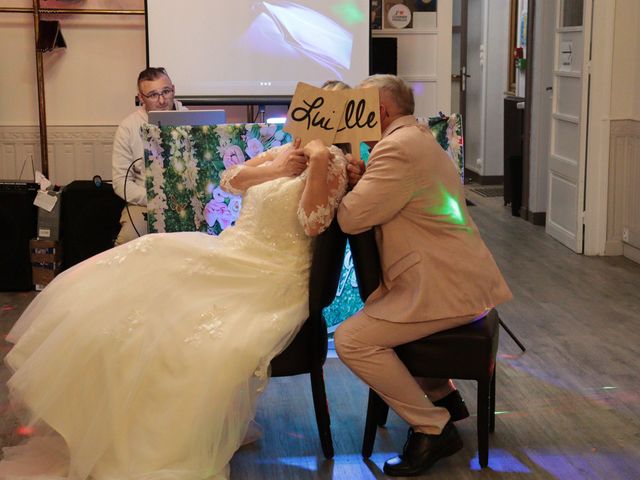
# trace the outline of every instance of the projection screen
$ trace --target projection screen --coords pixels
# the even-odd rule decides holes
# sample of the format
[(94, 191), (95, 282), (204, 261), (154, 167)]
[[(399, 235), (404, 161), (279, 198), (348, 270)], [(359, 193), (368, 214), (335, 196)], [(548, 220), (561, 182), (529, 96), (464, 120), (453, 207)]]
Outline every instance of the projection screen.
[(328, 79), (340, 79), (354, 86), (369, 74), (369, 47), (370, 43), (369, 0), (179, 0), (146, 0), (148, 66), (165, 66), (176, 87), (178, 97), (232, 100), (273, 99), (292, 96), (298, 80), (318, 86)]

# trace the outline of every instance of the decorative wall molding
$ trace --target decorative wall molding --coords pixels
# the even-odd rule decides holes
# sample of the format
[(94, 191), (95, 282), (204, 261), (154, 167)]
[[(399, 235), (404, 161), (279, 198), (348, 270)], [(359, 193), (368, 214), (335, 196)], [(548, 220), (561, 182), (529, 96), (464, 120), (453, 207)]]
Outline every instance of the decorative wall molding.
[(637, 187), (640, 182), (640, 121), (634, 120), (611, 120), (610, 141), (607, 226), (607, 240), (605, 253), (610, 255), (623, 254), (633, 260), (636, 255), (627, 255), (627, 252), (635, 251), (627, 246), (640, 250), (640, 191)]
[[(111, 155), (116, 126), (49, 126), (47, 130), (49, 161), (49, 180), (54, 184), (65, 185), (75, 180), (88, 180), (99, 174), (104, 180), (111, 179)], [(39, 138), (39, 129), (35, 126), (0, 126), (0, 179), (16, 179), (33, 180), (33, 170), (41, 170)]]

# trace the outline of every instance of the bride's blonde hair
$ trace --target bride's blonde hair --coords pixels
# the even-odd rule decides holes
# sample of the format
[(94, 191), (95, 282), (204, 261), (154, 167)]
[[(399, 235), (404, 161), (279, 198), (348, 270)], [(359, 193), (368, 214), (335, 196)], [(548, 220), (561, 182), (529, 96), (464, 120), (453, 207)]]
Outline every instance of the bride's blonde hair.
[(321, 87), (323, 90), (336, 91), (351, 89), (351, 87), (347, 84), (346, 83), (339, 80), (329, 80), (325, 82), (324, 83)]

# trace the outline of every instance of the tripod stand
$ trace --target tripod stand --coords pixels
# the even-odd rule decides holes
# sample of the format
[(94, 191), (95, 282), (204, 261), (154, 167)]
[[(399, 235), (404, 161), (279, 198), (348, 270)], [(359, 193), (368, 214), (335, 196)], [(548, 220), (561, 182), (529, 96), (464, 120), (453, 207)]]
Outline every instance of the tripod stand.
[(526, 350), (525, 346), (521, 343), (514, 333), (510, 330), (502, 320), (503, 319), (499, 319), (499, 324), (508, 334), (512, 339), (519, 347), (522, 351), (523, 352), (527, 351)]

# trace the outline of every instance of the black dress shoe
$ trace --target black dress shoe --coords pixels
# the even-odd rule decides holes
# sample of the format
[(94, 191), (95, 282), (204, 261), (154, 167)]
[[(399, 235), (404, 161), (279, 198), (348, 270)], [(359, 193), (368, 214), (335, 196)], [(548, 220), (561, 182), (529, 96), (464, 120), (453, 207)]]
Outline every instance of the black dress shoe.
[(453, 423), (450, 420), (445, 426), (440, 435), (433, 435), (420, 433), (409, 429), (408, 438), (404, 446), (402, 455), (391, 459), (385, 462), (383, 470), (386, 475), (393, 476), (416, 476), (422, 474), (440, 459), (451, 455), (462, 449), (463, 443)]
[(446, 408), (450, 413), (452, 423), (469, 417), (469, 412), (465, 404), (464, 400), (461, 396), (458, 390), (454, 390), (448, 395), (437, 401), (433, 402), (434, 406)]

